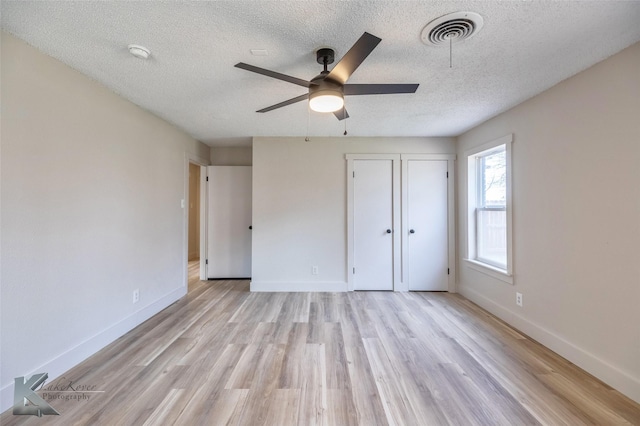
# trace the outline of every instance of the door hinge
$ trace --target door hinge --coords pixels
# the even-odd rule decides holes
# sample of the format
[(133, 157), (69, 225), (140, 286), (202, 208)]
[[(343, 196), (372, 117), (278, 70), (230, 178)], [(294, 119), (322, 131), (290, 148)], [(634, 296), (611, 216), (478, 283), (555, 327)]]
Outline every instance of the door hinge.
[(206, 259), (205, 262), (206, 265), (208, 265), (208, 259)]
[(209, 181), (209, 177), (207, 175), (206, 179), (207, 183)]
[(353, 173), (353, 178), (355, 178), (355, 170)]
[(446, 173), (446, 177), (448, 178), (449, 177), (449, 173), (447, 171)]
[(448, 267), (447, 272), (448, 276), (450, 274), (450, 270)]
[(353, 274), (355, 274), (355, 267), (353, 267)]

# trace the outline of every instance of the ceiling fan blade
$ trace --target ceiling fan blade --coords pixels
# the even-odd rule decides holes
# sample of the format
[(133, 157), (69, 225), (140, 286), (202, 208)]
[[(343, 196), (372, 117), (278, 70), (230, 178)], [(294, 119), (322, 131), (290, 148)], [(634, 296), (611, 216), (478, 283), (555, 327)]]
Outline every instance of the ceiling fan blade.
[(305, 94), (279, 103), (262, 109), (255, 112), (263, 113), (292, 104), (308, 99), (309, 95)]
[(346, 84), (343, 88), (343, 92), (345, 96), (352, 95), (363, 95), (386, 94), (411, 93), (415, 93), (419, 85), (420, 84)]
[(344, 85), (348, 79), (352, 74), (380, 42), (381, 39), (366, 32), (361, 37), (334, 67), (326, 77)]
[(251, 65), (244, 63), (239, 63), (234, 66), (239, 68), (253, 72), (270, 77), (302, 86), (308, 88), (312, 83), (308, 81), (276, 72)]
[(343, 108), (339, 110), (334, 112), (334, 114), (339, 121), (349, 118), (349, 115), (345, 108)]

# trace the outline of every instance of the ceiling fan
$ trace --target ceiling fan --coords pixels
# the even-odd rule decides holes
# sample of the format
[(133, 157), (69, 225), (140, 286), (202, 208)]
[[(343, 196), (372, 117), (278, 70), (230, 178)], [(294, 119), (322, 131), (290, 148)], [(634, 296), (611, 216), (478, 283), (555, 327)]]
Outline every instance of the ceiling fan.
[(333, 112), (339, 121), (350, 117), (344, 107), (344, 96), (384, 94), (415, 93), (420, 84), (345, 84), (353, 73), (380, 42), (380, 38), (365, 32), (336, 65), (329, 72), (326, 65), (334, 63), (335, 50), (328, 48), (319, 49), (316, 53), (318, 62), (324, 66), (324, 70), (318, 75), (309, 81), (261, 68), (241, 62), (235, 65), (236, 67), (308, 88), (308, 93), (296, 97), (256, 111), (262, 113), (270, 111), (308, 99), (310, 108), (318, 112)]

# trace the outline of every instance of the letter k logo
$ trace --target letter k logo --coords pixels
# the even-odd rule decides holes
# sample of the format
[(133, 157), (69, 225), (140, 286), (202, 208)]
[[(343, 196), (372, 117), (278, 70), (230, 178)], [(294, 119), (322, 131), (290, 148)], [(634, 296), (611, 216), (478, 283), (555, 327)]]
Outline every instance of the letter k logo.
[[(38, 395), (34, 392), (37, 387), (45, 381), (48, 377), (47, 373), (33, 374), (30, 379), (25, 382), (24, 377), (19, 377), (15, 378), (13, 415), (35, 415), (39, 417), (43, 415), (58, 415), (60, 414)], [(27, 400), (32, 404), (27, 405)]]

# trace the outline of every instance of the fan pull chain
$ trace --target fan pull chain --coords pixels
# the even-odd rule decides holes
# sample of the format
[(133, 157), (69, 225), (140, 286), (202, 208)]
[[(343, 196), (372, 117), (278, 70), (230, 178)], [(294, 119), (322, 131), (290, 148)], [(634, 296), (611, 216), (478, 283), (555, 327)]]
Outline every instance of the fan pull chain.
[(450, 68), (452, 68), (452, 38), (453, 37), (449, 36), (450, 46), (450, 56), (449, 54), (450, 58), (449, 58), (450, 60)]
[(308, 104), (307, 103), (308, 109), (308, 113), (307, 128), (305, 140), (305, 142), (309, 142), (310, 140), (309, 136), (310, 120), (310, 108)]
[[(342, 121), (344, 121), (344, 131), (343, 135), (346, 136), (347, 134), (347, 120), (346, 118)], [(347, 108), (343, 107), (343, 115), (346, 115), (346, 109)]]

